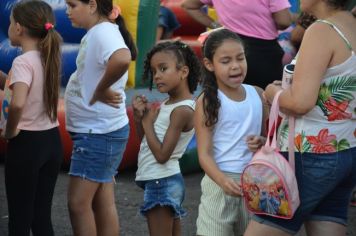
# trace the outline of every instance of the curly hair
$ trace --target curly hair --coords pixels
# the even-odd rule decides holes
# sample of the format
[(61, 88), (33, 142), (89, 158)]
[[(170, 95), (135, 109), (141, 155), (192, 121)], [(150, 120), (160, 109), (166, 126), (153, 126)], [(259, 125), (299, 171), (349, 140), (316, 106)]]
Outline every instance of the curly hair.
[[(214, 125), (218, 122), (219, 109), (221, 105), (220, 101), (218, 97), (218, 86), (215, 74), (204, 67), (203, 72), (204, 74), (202, 84), (204, 97), (203, 98), (203, 102), (204, 112), (206, 119), (205, 124), (208, 128)], [(203, 57), (207, 59), (212, 62), (213, 61), (213, 57), (217, 49), (222, 45), (225, 40), (233, 40), (243, 45), (241, 38), (235, 33), (227, 29), (220, 29), (209, 34), (209, 35), (204, 42), (202, 49)]]
[(187, 66), (189, 69), (189, 73), (187, 79), (190, 93), (194, 93), (200, 80), (201, 74), (201, 64), (195, 53), (193, 51), (189, 46), (179, 41), (175, 41), (173, 42), (169, 41), (167, 42), (163, 42), (156, 45), (152, 48), (150, 52), (147, 53), (146, 58), (144, 62), (144, 67), (143, 80), (150, 79), (150, 85), (149, 87), (152, 91), (153, 81), (153, 76), (150, 63), (152, 58), (156, 53), (161, 52), (172, 52), (175, 56), (177, 60), (177, 70), (183, 66)]

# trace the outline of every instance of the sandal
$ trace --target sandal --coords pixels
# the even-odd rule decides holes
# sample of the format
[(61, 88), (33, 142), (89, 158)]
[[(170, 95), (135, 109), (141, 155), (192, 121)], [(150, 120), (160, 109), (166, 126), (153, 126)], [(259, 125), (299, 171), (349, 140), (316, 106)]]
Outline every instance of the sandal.
[(356, 207), (356, 190), (352, 192), (351, 201), (350, 202), (350, 206)]

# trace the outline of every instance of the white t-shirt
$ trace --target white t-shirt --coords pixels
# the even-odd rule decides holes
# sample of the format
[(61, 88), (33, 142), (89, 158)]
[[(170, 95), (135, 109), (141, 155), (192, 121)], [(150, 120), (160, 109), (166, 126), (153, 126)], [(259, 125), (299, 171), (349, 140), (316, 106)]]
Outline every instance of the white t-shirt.
[[(181, 158), (194, 134), (194, 128), (189, 131), (185, 132), (181, 132), (178, 142), (171, 156), (167, 162), (163, 164), (158, 163), (148, 145), (146, 137), (144, 136), (141, 143), (138, 158), (138, 168), (136, 174), (136, 181), (139, 181), (157, 179), (167, 177), (180, 173), (179, 159)], [(165, 101), (161, 104), (159, 113), (157, 118), (154, 124), (154, 130), (160, 142), (163, 142), (166, 132), (170, 123), (170, 115), (174, 109), (180, 106), (188, 106), (195, 111), (195, 100), (184, 100), (173, 104), (166, 105)]]
[(126, 98), (124, 91), (128, 77), (128, 71), (116, 82), (110, 88), (118, 92), (122, 95), (123, 101), (119, 108), (114, 108), (108, 105), (98, 101), (90, 107), (89, 103), (99, 82), (102, 78), (106, 70), (108, 61), (111, 55), (118, 50), (127, 47), (117, 25), (109, 22), (103, 22), (91, 28), (82, 39), (76, 61), (77, 70), (71, 76), (65, 91), (66, 127), (68, 131), (80, 133), (96, 133), (100, 134), (107, 133), (117, 130), (128, 124), (128, 118), (126, 112), (125, 100)]

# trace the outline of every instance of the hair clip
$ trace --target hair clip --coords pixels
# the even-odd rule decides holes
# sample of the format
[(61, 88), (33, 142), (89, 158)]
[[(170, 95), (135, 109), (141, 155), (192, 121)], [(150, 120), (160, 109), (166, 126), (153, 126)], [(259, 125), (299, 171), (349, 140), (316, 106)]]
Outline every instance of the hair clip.
[(54, 28), (54, 25), (52, 23), (48, 22), (47, 23), (46, 22), (44, 26), (47, 31), (48, 31)]
[(186, 44), (181, 42), (181, 48), (183, 49), (185, 49), (189, 46)]
[(211, 33), (219, 30), (224, 29), (224, 27), (220, 27), (218, 28), (217, 28), (204, 32), (200, 34), (197, 40), (202, 44), (204, 44), (204, 43), (207, 38)]
[(110, 20), (116, 20), (119, 15), (121, 14), (121, 10), (120, 6), (116, 5), (114, 5), (112, 10), (108, 17)]

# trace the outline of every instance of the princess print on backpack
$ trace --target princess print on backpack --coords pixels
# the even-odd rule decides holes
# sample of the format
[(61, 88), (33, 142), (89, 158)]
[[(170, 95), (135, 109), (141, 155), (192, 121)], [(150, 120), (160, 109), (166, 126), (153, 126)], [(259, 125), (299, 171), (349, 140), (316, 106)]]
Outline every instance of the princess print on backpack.
[(273, 101), (269, 122), (268, 137), (271, 137), (271, 133), (273, 132), (273, 136), (272, 140), (267, 139), (265, 146), (255, 153), (251, 162), (244, 169), (241, 180), (244, 198), (247, 207), (253, 214), (262, 214), (285, 219), (291, 219), (294, 213), (300, 204), (299, 195), (294, 168), (290, 163), (294, 163), (294, 155), (289, 156), (289, 162), (280, 154), (276, 146), (276, 129), (279, 110), (278, 103), (279, 92)]

